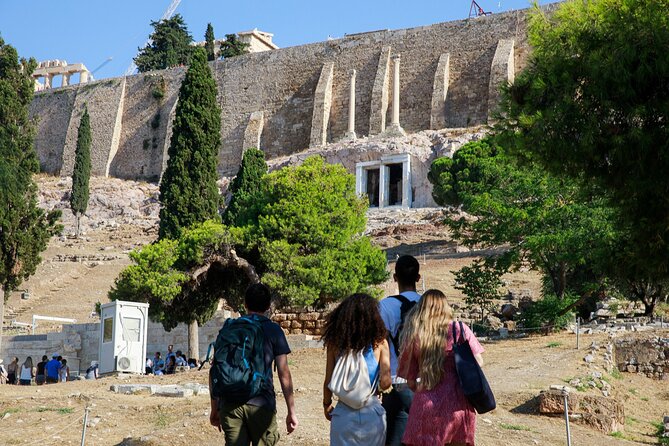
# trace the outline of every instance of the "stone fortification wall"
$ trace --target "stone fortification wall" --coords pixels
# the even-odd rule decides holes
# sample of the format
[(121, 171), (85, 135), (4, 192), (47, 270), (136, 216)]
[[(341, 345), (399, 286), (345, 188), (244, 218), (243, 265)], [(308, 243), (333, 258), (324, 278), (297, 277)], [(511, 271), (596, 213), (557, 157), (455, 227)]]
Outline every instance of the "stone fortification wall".
[(61, 168), (61, 175), (71, 175), (74, 165), (78, 131), (84, 107), (88, 108), (91, 126), (91, 157), (92, 175), (107, 176), (109, 161), (118, 149), (120, 126), (120, 119), (123, 109), (123, 104), (125, 85), (125, 79), (121, 78), (103, 80), (95, 83), (81, 84), (76, 91), (76, 96), (66, 135), (65, 144), (63, 150), (63, 160)]
[[(528, 52), (525, 10), (506, 13), (409, 29), (363, 33), (329, 41), (250, 54), (210, 63), (219, 91), (219, 99), (222, 110), (222, 141), (219, 170), (222, 175), (234, 175), (241, 159), (245, 135), (260, 133), (260, 145), (270, 159), (342, 139), (347, 133), (349, 95), (351, 70), (356, 69), (355, 106), (355, 132), (359, 137), (379, 134), (390, 121), (393, 57), (400, 55), (400, 124), (408, 133), (437, 127), (469, 127), (486, 123), (495, 101), (494, 94), (499, 83), (512, 79), (515, 72), (525, 64)], [(88, 103), (93, 129), (94, 172), (123, 178), (156, 180), (163, 169), (179, 84), (183, 78), (184, 68), (177, 68), (38, 93), (31, 110), (40, 120), (36, 145), (44, 171), (69, 175), (73, 157), (73, 146), (83, 103)], [(164, 84), (163, 96), (154, 94), (159, 84)], [(246, 132), (250, 123), (254, 132)]]
[(63, 161), (63, 152), (77, 91), (76, 85), (52, 90), (45, 94), (36, 95), (30, 106), (30, 114), (36, 121), (36, 131), (34, 143), (39, 159), (41, 170), (50, 174), (59, 175)]
[(109, 175), (125, 179), (144, 179), (157, 182), (162, 172), (166, 159), (171, 123), (177, 101), (179, 88), (185, 73), (185, 68), (173, 69), (127, 77), (122, 120), (122, 129), (119, 147), (115, 157), (111, 161)]

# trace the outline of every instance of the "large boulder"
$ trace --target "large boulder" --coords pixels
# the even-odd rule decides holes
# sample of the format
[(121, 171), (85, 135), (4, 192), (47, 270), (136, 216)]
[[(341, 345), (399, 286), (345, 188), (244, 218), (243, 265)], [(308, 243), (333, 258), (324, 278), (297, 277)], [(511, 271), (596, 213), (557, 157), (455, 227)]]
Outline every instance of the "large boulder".
[[(573, 392), (568, 392), (568, 401), (570, 420), (583, 424), (608, 434), (621, 430), (625, 421), (624, 408), (623, 404), (611, 397)], [(543, 415), (556, 416), (564, 416), (564, 397), (561, 390), (552, 389), (540, 393), (539, 398), (539, 413)]]

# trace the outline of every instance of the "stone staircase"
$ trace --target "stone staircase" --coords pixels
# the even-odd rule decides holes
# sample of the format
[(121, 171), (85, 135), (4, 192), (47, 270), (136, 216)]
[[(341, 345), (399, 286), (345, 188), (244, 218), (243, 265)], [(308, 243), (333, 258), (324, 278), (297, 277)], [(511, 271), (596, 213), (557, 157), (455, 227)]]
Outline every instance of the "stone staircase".
[[(31, 332), (31, 327), (15, 326), (11, 325), (13, 321), (28, 313), (37, 313), (41, 303), (48, 302), (53, 298), (57, 298), (58, 294), (86, 276), (94, 269), (94, 266), (84, 265), (84, 270), (74, 271), (52, 282), (47, 292), (40, 292), (32, 294), (30, 299), (26, 300), (20, 300), (18, 308), (5, 305), (4, 317), (2, 321), (3, 327), (3, 333), (9, 335), (25, 334)], [(26, 318), (25, 322), (29, 322)]]

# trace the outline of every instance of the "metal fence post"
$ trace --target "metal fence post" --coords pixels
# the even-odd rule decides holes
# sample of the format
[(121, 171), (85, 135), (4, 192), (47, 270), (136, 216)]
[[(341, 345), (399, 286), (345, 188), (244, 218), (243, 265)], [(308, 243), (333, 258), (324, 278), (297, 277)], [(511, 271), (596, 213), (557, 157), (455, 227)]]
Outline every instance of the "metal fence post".
[(564, 398), (564, 408), (566, 428), (567, 440), (567, 446), (571, 446), (570, 429), (569, 419), (568, 396), (568, 391), (564, 386), (562, 389), (562, 394)]
[(85, 409), (85, 412), (83, 420), (83, 428), (82, 433), (81, 446), (85, 446), (85, 440), (87, 424), (88, 416), (90, 408), (88, 405)]

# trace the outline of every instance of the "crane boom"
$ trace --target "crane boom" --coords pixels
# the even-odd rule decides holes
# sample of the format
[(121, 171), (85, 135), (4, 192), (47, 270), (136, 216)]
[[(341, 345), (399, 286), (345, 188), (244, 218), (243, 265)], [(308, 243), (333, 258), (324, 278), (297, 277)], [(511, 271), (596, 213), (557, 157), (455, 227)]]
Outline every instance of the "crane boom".
[[(172, 0), (166, 11), (163, 14), (160, 21), (168, 20), (167, 19), (171, 18), (174, 13), (182, 0)], [(137, 68), (136, 64), (133, 61), (126, 71), (124, 75), (127, 76), (134, 74)], [(146, 47), (147, 45), (151, 44), (152, 40), (150, 37), (145, 43), (143, 47)]]

